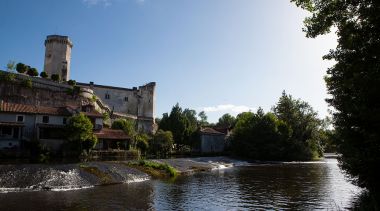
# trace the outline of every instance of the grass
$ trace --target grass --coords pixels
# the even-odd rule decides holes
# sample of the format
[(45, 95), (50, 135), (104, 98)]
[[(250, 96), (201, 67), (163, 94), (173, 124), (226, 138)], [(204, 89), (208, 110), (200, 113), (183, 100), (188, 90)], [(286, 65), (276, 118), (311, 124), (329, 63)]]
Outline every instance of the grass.
[[(137, 162), (132, 162), (128, 163), (130, 166), (135, 167), (141, 167), (137, 169), (144, 171), (146, 173), (151, 175), (155, 177), (161, 177), (167, 175), (171, 177), (176, 177), (178, 174), (177, 170), (173, 167), (165, 163), (160, 163), (152, 161), (141, 160)], [(165, 174), (162, 174), (163, 171)]]
[(112, 182), (112, 178), (108, 175), (100, 170), (96, 167), (84, 165), (85, 164), (80, 164), (79, 167), (83, 170), (98, 177), (101, 181), (102, 184), (111, 184)]

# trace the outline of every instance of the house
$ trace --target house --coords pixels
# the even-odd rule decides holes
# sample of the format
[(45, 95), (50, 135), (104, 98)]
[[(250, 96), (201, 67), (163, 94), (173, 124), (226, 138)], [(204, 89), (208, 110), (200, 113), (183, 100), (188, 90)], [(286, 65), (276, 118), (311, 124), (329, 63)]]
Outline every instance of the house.
[(223, 133), (216, 130), (212, 128), (207, 127), (205, 128), (201, 128), (200, 131), (200, 142), (198, 145), (198, 151), (202, 153), (219, 153), (224, 151), (225, 147), (225, 139), (226, 135)]
[(63, 143), (62, 135), (62, 129), (67, 122), (67, 119), (72, 115), (66, 108), (62, 107), (57, 108), (51, 107), (28, 105), (11, 103), (0, 101), (0, 149), (15, 148), (19, 148), (23, 141), (40, 140), (41, 143), (48, 145), (52, 148), (56, 148)]
[(128, 149), (130, 142), (130, 137), (122, 130), (111, 129), (105, 128), (100, 129), (102, 130), (96, 131), (93, 133), (98, 137), (98, 142), (96, 146), (95, 145), (95, 150), (106, 150), (117, 149), (121, 149), (125, 150)]
[(65, 139), (64, 128), (70, 117), (78, 113), (83, 113), (89, 118), (94, 126), (94, 133), (99, 140), (98, 149), (122, 148), (127, 149), (129, 137), (121, 130), (115, 130), (103, 128), (103, 115), (96, 111), (92, 105), (84, 105), (80, 107), (71, 106), (59, 107), (50, 107), (11, 103), (5, 102), (1, 99), (0, 104), (0, 149), (16, 149), (22, 147), (23, 142), (26, 141), (38, 140), (43, 145), (52, 150), (59, 150)]

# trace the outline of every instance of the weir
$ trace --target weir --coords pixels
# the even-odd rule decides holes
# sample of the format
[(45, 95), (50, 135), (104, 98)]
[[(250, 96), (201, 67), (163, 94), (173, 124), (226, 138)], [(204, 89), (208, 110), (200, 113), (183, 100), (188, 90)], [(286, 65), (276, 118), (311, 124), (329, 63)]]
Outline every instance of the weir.
[(0, 165), (0, 193), (8, 192), (31, 191), (45, 190), (60, 191), (80, 189), (88, 188), (101, 185), (138, 182), (148, 180), (150, 177), (146, 174), (137, 170), (128, 167), (122, 164), (104, 163), (88, 163), (84, 164), (74, 164), (52, 165), (35, 164), (25, 165)]

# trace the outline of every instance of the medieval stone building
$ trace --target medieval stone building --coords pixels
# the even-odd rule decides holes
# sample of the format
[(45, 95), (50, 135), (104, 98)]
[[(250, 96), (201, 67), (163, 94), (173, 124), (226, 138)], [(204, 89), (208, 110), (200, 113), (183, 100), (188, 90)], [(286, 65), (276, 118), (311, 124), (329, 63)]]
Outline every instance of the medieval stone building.
[[(81, 87), (87, 90), (91, 90), (91, 94), (95, 95), (98, 100), (95, 102), (99, 104), (98, 109), (104, 109), (111, 114), (111, 118), (130, 118), (137, 121), (138, 130), (150, 133), (154, 131), (155, 125), (154, 118), (155, 120), (155, 82), (151, 82), (145, 85), (131, 88), (117, 87), (96, 84), (92, 82), (88, 83), (76, 83)], [(52, 35), (48, 35), (45, 41), (45, 63), (44, 67), (49, 76), (56, 74), (60, 76), (60, 78), (66, 81), (70, 79), (70, 75), (71, 51), (73, 44), (68, 36)]]

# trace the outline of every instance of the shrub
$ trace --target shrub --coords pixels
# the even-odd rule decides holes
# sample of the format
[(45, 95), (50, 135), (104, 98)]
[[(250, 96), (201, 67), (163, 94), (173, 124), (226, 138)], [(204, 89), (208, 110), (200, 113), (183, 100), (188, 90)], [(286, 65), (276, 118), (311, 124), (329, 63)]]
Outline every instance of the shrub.
[(28, 70), (26, 65), (22, 63), (17, 63), (16, 67), (16, 71), (20, 73), (24, 73)]
[(35, 68), (31, 68), (27, 70), (27, 74), (30, 76), (34, 76), (32, 77), (38, 76), (38, 70)]
[(10, 82), (15, 81), (15, 79), (16, 75), (12, 73), (6, 72), (1, 72), (0, 76), (0, 80), (6, 82)]
[(60, 76), (57, 74), (52, 74), (51, 77), (52, 80), (58, 82), (60, 81)]
[(27, 88), (32, 88), (33, 84), (32, 85), (32, 80), (30, 79), (26, 79), (22, 81), (22, 85)]
[(167, 131), (159, 130), (154, 136), (154, 137), (150, 145), (151, 145), (151, 149), (153, 154), (154, 154), (158, 157), (167, 157), (171, 152), (173, 144), (173, 136), (171, 131)]
[(68, 84), (74, 86), (76, 85), (76, 81), (74, 80), (70, 80), (69, 79)]
[(43, 71), (40, 73), (40, 77), (42, 78), (46, 78), (44, 79), (48, 78), (48, 76), (47, 72)]

